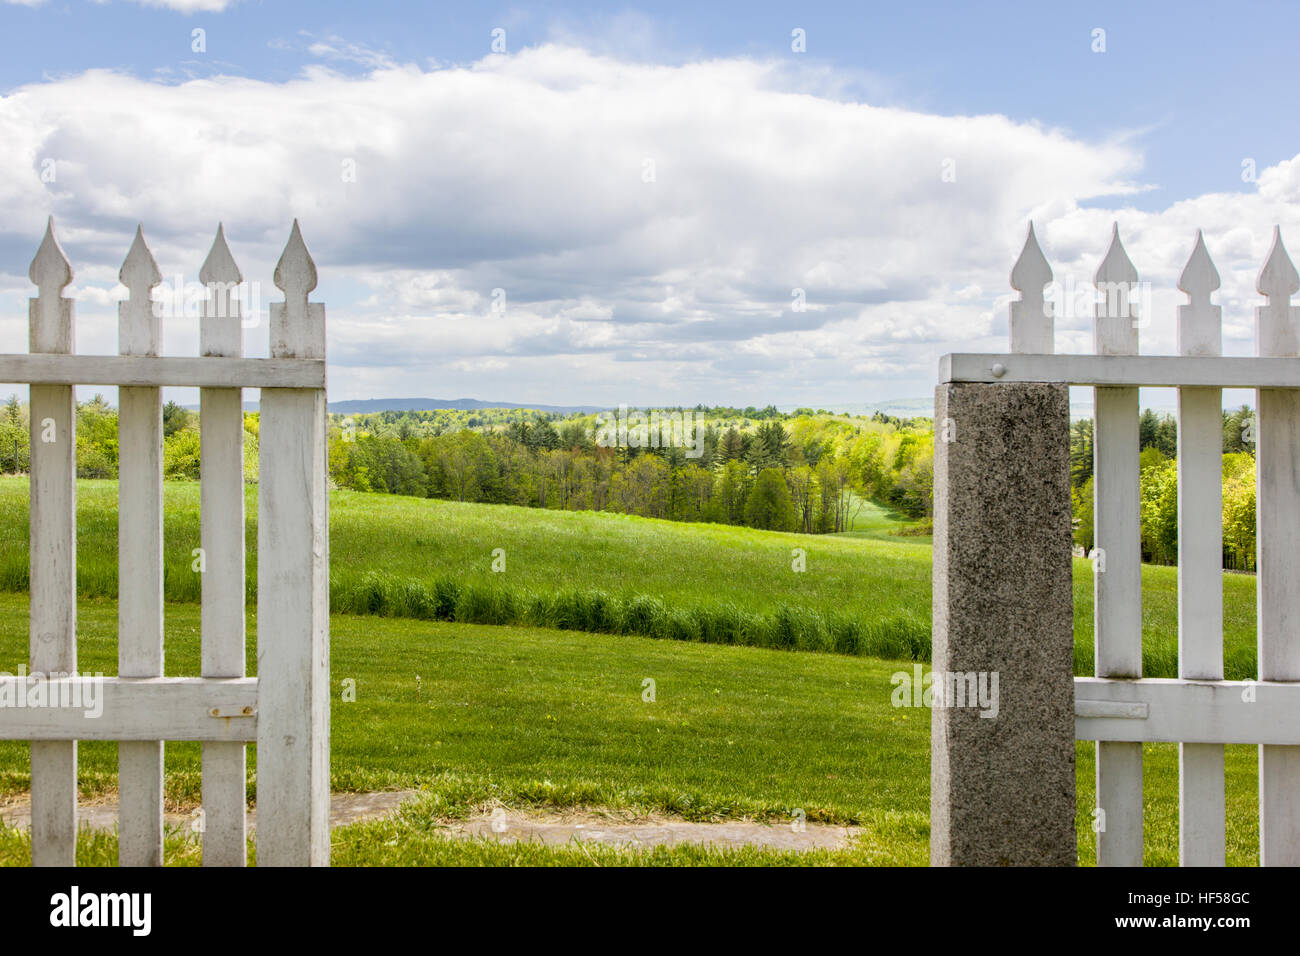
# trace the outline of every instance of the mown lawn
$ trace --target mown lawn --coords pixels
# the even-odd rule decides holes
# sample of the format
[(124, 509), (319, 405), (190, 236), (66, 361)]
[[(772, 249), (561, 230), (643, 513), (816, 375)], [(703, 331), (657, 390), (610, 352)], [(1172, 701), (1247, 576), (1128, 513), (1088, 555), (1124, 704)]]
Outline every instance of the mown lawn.
[[(892, 708), (890, 675), (911, 664), (842, 656), (659, 641), (637, 637), (335, 615), (332, 620), (332, 785), (335, 790), (422, 788), (424, 796), (394, 819), (345, 827), (334, 834), (334, 860), (341, 864), (453, 863), (470, 864), (923, 864), (928, 860), (929, 711)], [(661, 813), (700, 820), (750, 817), (784, 824), (801, 808), (809, 820), (862, 825), (865, 834), (851, 850), (807, 854), (674, 848), (634, 857), (627, 851), (589, 846), (557, 848), (447, 842), (436, 824), (496, 805), (518, 808), (604, 808)], [(1173, 744), (1147, 747), (1147, 863), (1159, 866), (1177, 861), (1177, 759)], [(1257, 862), (1254, 748), (1232, 747), (1228, 759), (1230, 863)], [(112, 601), (91, 600), (79, 606), (80, 670), (115, 673), (116, 606)], [(196, 673), (198, 661), (198, 608), (187, 603), (167, 607), (167, 673)], [(27, 658), (26, 596), (0, 594), (0, 670), (14, 671)], [(168, 745), (166, 795), (173, 805), (194, 806), (200, 799), (197, 744)], [(80, 745), (81, 786), (87, 798), (111, 794), (115, 784), (115, 745), (88, 743)], [(0, 745), (0, 795), (15, 795), (29, 786), (28, 745), (3, 741)], [(1091, 745), (1079, 746), (1080, 857), (1091, 862)], [(87, 834), (80, 851), (86, 863), (112, 863), (116, 852), (112, 836)], [(24, 863), (28, 852), (25, 834), (0, 829), (0, 862)], [(169, 844), (176, 862), (197, 862), (195, 847), (176, 834)], [(355, 680), (356, 702), (341, 701), (345, 680)], [(250, 748), (250, 798), (255, 797), (255, 748)], [(643, 700), (647, 678), (654, 681), (654, 702)], [(251, 614), (249, 664), (255, 660)]]
[[(858, 531), (846, 535), (808, 536), (715, 525), (685, 524), (604, 513), (564, 512), (337, 491), (331, 493), (331, 604), (337, 612), (494, 624), (515, 624), (682, 639), (686, 641), (783, 647), (924, 660), (929, 658), (931, 551), (929, 539), (891, 536), (901, 522), (872, 505), (859, 516)], [(82, 480), (78, 485), (78, 593), (95, 598), (116, 596), (116, 482)], [(166, 484), (166, 592), (170, 601), (197, 602), (201, 577), (191, 569), (198, 540), (198, 484), (179, 482)], [(1143, 568), (1145, 676), (1171, 677), (1177, 674), (1177, 569), (1151, 566)], [(1255, 678), (1255, 583), (1250, 575), (1224, 574), (1225, 666), (1228, 679)], [(0, 590), (20, 592), (27, 588), (27, 479), (0, 477)], [(1075, 560), (1075, 673), (1092, 673), (1092, 569), (1089, 561)], [(249, 488), (249, 603), (256, 598), (256, 492)], [(806, 551), (806, 572), (792, 571), (792, 549)], [(493, 549), (504, 550), (505, 572), (492, 572)]]

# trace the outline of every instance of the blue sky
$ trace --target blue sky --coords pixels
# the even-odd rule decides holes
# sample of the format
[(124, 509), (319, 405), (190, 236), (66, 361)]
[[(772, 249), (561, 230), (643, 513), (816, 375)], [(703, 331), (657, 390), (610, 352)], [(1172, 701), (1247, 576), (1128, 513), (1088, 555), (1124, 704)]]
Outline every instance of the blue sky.
[[(114, 259), (141, 218), (165, 274), (194, 272), (219, 217), (248, 276), (267, 272), (295, 214), (323, 269), (320, 296), (331, 309), (331, 398), (421, 395), (563, 402), (855, 402), (928, 392), (939, 353), (1001, 346), (1011, 263), (1031, 214), (1060, 279), (1086, 282), (1104, 250), (1106, 224), (1116, 218), (1158, 310), (1143, 349), (1170, 351), (1176, 273), (1199, 225), (1224, 276), (1225, 350), (1249, 352), (1251, 281), (1274, 223), (1300, 225), (1300, 134), (1280, 107), (1300, 89), (1294, 3), (706, 4), (426, 4), (185, 0), (19, 3), (0, 1), (0, 131), (20, 141), (0, 150), (0, 259), (0, 335), (21, 335), (25, 268), (45, 214), (54, 214), (78, 274), (81, 348), (111, 350)], [(1088, 317), (1062, 315), (1057, 349), (1084, 351)], [(482, 335), (498, 287), (510, 303), (494, 335)], [(194, 336), (180, 316), (167, 331), (179, 351)], [(30, 183), (47, 160), (59, 170), (57, 183)], [(335, 169), (351, 160), (360, 175), (334, 187)], [(810, 309), (790, 309), (793, 289), (805, 288)], [(506, 55), (491, 51), (495, 28), (505, 30)], [(806, 53), (791, 50), (793, 29), (805, 31)]]

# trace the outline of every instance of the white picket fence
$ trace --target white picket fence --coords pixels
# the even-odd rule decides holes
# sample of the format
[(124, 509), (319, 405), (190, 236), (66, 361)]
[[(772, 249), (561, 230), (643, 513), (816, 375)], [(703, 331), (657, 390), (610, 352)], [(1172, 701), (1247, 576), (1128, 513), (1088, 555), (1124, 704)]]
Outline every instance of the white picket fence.
[[(39, 700), (84, 701), (97, 692), (103, 700), (102, 714), (67, 706), (0, 706), (0, 738), (31, 740), (32, 861), (36, 865), (73, 865), (77, 830), (77, 740), (119, 741), (120, 864), (159, 865), (163, 862), (163, 740), (202, 741), (203, 863), (241, 867), (246, 861), (246, 743), (257, 742), (257, 862), (261, 865), (325, 865), (329, 857), (329, 659), (324, 307), (307, 299), (318, 278), (296, 222), (273, 279), (286, 299), (269, 307), (270, 359), (246, 359), (236, 286), (243, 281), (220, 228), (199, 277), (209, 292), (200, 321), (201, 357), (161, 357), (161, 324), (150, 294), (163, 279), (139, 229), (119, 275), (130, 296), (119, 305), (119, 356), (75, 355), (73, 301), (61, 295), (74, 276), (50, 223), (29, 273), (40, 294), (30, 301), (30, 353), (0, 355), (0, 381), (30, 383), (31, 453), (30, 510), (30, 675), (0, 678), (0, 700)], [(117, 677), (76, 676), (76, 457), (74, 385), (119, 385), (119, 656)], [(164, 677), (161, 386), (201, 387), (201, 541), (202, 554), (201, 677)], [(245, 533), (242, 393), (242, 387), (261, 387), (258, 523), (257, 679), (245, 672)]]
[[(1225, 865), (1224, 744), (1259, 744), (1260, 852), (1263, 865), (1300, 865), (1300, 353), (1300, 309), (1289, 304), (1300, 282), (1277, 229), (1256, 288), (1268, 301), (1256, 310), (1256, 357), (1221, 357), (1221, 308), (1210, 301), (1220, 279), (1199, 232), (1177, 287), (1190, 298), (1178, 311), (1178, 356), (1139, 355), (1135, 299), (1138, 276), (1120, 241), (1117, 227), (1094, 281), (1104, 295), (1095, 308), (1094, 355), (1054, 355), (1054, 317), (1042, 291), (1054, 278), (1031, 227), (1010, 283), (1022, 295), (1011, 307), (1011, 355), (957, 354), (945, 357), (941, 382), (1051, 382), (1094, 387), (1095, 587), (1095, 677), (1075, 679), (1076, 739), (1096, 741), (1097, 853), (1099, 865), (1143, 864), (1143, 743), (1160, 741), (1180, 744), (1180, 858), (1183, 865)], [(1179, 678), (1142, 678), (1142, 609), (1139, 516), (1139, 386), (1177, 386)], [(1258, 682), (1223, 681), (1222, 489), (1222, 390), (1226, 387), (1257, 388)]]

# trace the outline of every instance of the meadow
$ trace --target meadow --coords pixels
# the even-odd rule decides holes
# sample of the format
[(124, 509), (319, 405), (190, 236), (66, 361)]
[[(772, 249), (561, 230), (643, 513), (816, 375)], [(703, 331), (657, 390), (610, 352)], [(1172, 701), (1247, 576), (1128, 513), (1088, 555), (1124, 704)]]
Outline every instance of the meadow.
[[(891, 675), (929, 657), (930, 540), (895, 535), (906, 523), (872, 506), (850, 534), (810, 536), (585, 512), (563, 512), (347, 492), (331, 492), (332, 787), (336, 792), (417, 789), (421, 795), (389, 819), (340, 827), (332, 837), (336, 864), (719, 865), (923, 865), (928, 859), (929, 713), (891, 706)], [(446, 839), (446, 823), (497, 807), (596, 811), (708, 821), (747, 819), (785, 826), (798, 809), (811, 821), (860, 826), (863, 833), (844, 849), (800, 853), (675, 846), (643, 852), (602, 846), (548, 847)], [(79, 669), (116, 672), (116, 484), (83, 480), (78, 488)], [(198, 485), (166, 484), (167, 674), (196, 673), (199, 643), (199, 575), (190, 569), (198, 537)], [(0, 479), (0, 670), (14, 671), (27, 658), (27, 484), (22, 479)], [(1175, 864), (1178, 856), (1177, 747), (1146, 746), (1147, 864)], [(1177, 569), (1147, 566), (1144, 570), (1144, 648), (1150, 677), (1176, 673)], [(1228, 753), (1229, 862), (1244, 865), (1258, 862), (1255, 748), (1230, 746)], [(1254, 578), (1225, 574), (1225, 633), (1229, 678), (1254, 676)], [(200, 801), (199, 746), (177, 742), (167, 746), (166, 799), (171, 810), (194, 808)], [(116, 745), (90, 742), (79, 746), (80, 784), (84, 800), (110, 799), (116, 786)], [(1079, 860), (1092, 863), (1093, 746), (1077, 746)], [(1091, 566), (1075, 561), (1076, 668), (1091, 672)], [(27, 744), (0, 741), (0, 803), (19, 798), (30, 785)], [(85, 830), (78, 851), (83, 863), (115, 863), (115, 835)], [(31, 858), (27, 833), (0, 825), (0, 864), (22, 864)], [(167, 837), (170, 861), (197, 864), (198, 844), (178, 830)], [(249, 552), (248, 662), (255, 674), (255, 552)], [(248, 797), (256, 797), (256, 747), (249, 747)], [(249, 542), (255, 542), (256, 495), (249, 489)], [(805, 550), (806, 571), (792, 571), (794, 548)], [(496, 548), (504, 549), (505, 571), (491, 571)], [(655, 683), (655, 701), (642, 699), (647, 678)], [(347, 680), (355, 681), (355, 702), (341, 695)]]
[[(570, 512), (336, 491), (331, 493), (331, 608), (335, 613), (502, 625), (510, 624), (732, 645), (743, 645), (925, 661), (930, 657), (930, 538), (892, 535), (908, 523), (872, 504), (865, 508), (853, 532), (837, 535), (805, 535), (712, 524), (692, 524), (599, 512)], [(78, 591), (83, 597), (115, 598), (117, 585), (116, 482), (78, 481)], [(192, 569), (198, 541), (198, 484), (168, 481), (165, 488), (165, 593), (170, 602), (198, 602), (201, 576)], [(1177, 568), (1147, 565), (1143, 570), (1144, 674), (1153, 677), (1177, 676)], [(1255, 603), (1253, 575), (1224, 573), (1225, 674), (1230, 680), (1255, 677)], [(26, 478), (0, 478), (0, 591), (25, 592), (28, 574)], [(1075, 662), (1078, 675), (1092, 673), (1092, 564), (1075, 560)], [(250, 604), (256, 600), (256, 492), (251, 486), (248, 493), (248, 593)], [(805, 572), (794, 572), (795, 548), (804, 550)], [(504, 571), (493, 572), (493, 561), (504, 561)]]
[[(826, 654), (795, 654), (771, 649), (663, 642), (642, 637), (338, 615), (332, 618), (332, 788), (336, 791), (419, 788), (421, 795), (392, 818), (339, 828), (332, 837), (335, 864), (725, 865), (924, 865), (928, 860), (929, 712), (891, 706), (891, 675), (909, 664)], [(754, 819), (787, 826), (800, 809), (809, 821), (861, 825), (862, 835), (846, 849), (803, 853), (675, 847), (644, 853), (605, 847), (548, 847), (448, 840), (441, 825), (498, 806), (527, 809), (598, 809), (703, 820)], [(1177, 746), (1151, 744), (1146, 748), (1147, 864), (1177, 863)], [(1228, 747), (1229, 862), (1246, 865), (1258, 862), (1255, 748)], [(115, 672), (116, 603), (99, 598), (79, 605), (79, 669)], [(198, 607), (188, 603), (167, 606), (167, 674), (194, 673), (198, 665)], [(166, 747), (168, 809), (185, 810), (199, 803), (199, 747), (174, 742)], [(112, 797), (115, 787), (116, 745), (92, 742), (79, 744), (80, 784), (85, 801)], [(27, 658), (26, 596), (0, 593), (0, 670), (12, 671)], [(1081, 742), (1078, 751), (1080, 862), (1092, 863), (1092, 745)], [(26, 791), (30, 782), (27, 744), (0, 741), (0, 803)], [(112, 833), (86, 831), (78, 855), (82, 863), (113, 864), (117, 848)], [(25, 832), (0, 826), (0, 864), (24, 864), (31, 853)], [(175, 831), (168, 840), (169, 860), (197, 864), (196, 842)], [(248, 794), (256, 798), (256, 747), (250, 747)], [(254, 674), (255, 619), (249, 615), (249, 663)], [(343, 701), (342, 681), (356, 681), (356, 700)], [(654, 701), (642, 698), (645, 679), (655, 680)]]

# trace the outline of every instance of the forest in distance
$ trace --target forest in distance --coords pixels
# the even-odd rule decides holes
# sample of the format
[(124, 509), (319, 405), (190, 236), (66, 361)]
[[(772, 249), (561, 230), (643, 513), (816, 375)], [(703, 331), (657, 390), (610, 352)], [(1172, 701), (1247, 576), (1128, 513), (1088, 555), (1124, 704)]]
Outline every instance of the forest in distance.
[[(864, 501), (873, 501), (915, 521), (910, 530), (922, 535), (930, 532), (935, 432), (931, 418), (837, 414), (818, 409), (699, 407), (646, 415), (641, 438), (610, 445), (599, 413), (549, 414), (527, 409), (392, 411), (329, 416), (329, 475), (333, 486), (357, 491), (568, 510), (608, 511), (686, 522), (707, 522), (813, 534), (848, 532)], [(1145, 410), (1139, 422), (1142, 559), (1155, 564), (1175, 564), (1177, 557), (1177, 428), (1174, 416)], [(1223, 499), (1224, 567), (1246, 571), (1255, 569), (1255, 488), (1253, 411), (1246, 405), (1223, 414)], [(77, 454), (79, 478), (117, 477), (117, 411), (100, 396), (77, 404)], [(1093, 545), (1092, 420), (1080, 419), (1070, 425), (1071, 481), (1075, 544), (1086, 553)], [(164, 408), (164, 474), (170, 480), (199, 479), (198, 413), (170, 402)], [(11, 474), (27, 470), (29, 433), (27, 405), (12, 395), (0, 410), (0, 470)], [(245, 412), (245, 472), (250, 483), (257, 475), (258, 413)]]

